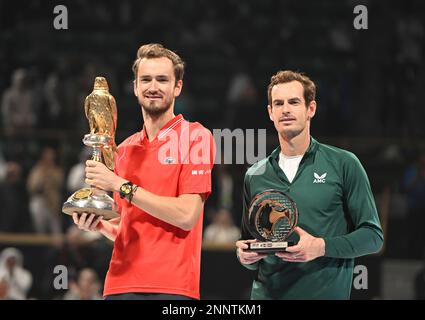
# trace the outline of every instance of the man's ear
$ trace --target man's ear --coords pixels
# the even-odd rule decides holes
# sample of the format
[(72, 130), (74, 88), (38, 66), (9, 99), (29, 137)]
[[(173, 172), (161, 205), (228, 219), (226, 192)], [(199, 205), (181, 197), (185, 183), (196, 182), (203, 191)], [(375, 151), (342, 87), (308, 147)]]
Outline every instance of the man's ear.
[(308, 119), (312, 119), (314, 116), (316, 112), (317, 104), (315, 100), (314, 100), (310, 102), (308, 109)]
[(137, 89), (137, 81), (135, 80), (133, 80), (133, 85), (134, 93), (136, 97), (138, 96)]
[(267, 107), (267, 108), (269, 115), (270, 120), (274, 122), (273, 114), (272, 112), (272, 108), (269, 104)]
[(178, 80), (175, 86), (174, 91), (174, 96), (177, 97), (179, 96), (182, 90), (183, 86), (183, 82), (182, 80)]

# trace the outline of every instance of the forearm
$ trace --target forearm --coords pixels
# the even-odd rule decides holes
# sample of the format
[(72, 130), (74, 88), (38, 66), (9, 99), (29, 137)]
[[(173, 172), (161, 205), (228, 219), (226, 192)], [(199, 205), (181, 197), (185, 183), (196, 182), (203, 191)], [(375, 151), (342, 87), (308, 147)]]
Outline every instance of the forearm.
[[(205, 199), (202, 193), (193, 193), (183, 194), (177, 197), (171, 197), (159, 196), (149, 192), (140, 186), (132, 196), (132, 204), (156, 218), (187, 231), (191, 230), (196, 223), (203, 209), (203, 204)], [(128, 181), (117, 175), (108, 169), (105, 165), (95, 161), (88, 160), (86, 170), (86, 178), (85, 182), (90, 185), (95, 186), (104, 190), (119, 193), (122, 185)], [(130, 193), (125, 197), (129, 202)]]
[(348, 234), (334, 237), (324, 237), (325, 245), (325, 256), (335, 258), (353, 258), (377, 252), (382, 248), (383, 242), (383, 236), (381, 231), (371, 227), (362, 227)]
[(187, 201), (182, 197), (165, 197), (156, 195), (142, 188), (138, 188), (133, 197), (132, 204), (153, 216), (163, 221), (187, 231), (191, 230), (196, 223), (197, 219), (202, 211), (203, 205), (203, 201), (196, 202), (196, 205), (188, 205)]

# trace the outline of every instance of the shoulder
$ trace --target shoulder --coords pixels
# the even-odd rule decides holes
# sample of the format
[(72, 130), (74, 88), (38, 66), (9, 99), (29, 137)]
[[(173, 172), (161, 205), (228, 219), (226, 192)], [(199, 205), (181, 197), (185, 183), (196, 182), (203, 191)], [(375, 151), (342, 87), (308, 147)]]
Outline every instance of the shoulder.
[(356, 163), (360, 163), (360, 162), (358, 158), (353, 152), (333, 146), (325, 144), (319, 144), (319, 146), (317, 152), (321, 155), (330, 159), (330, 160), (344, 164)]
[(339, 148), (333, 146), (325, 145), (321, 144), (318, 150), (328, 163), (333, 166), (340, 176), (344, 181), (352, 181), (362, 179), (367, 176), (365, 169), (362, 164), (358, 157), (352, 152)]
[(258, 175), (264, 173), (268, 163), (270, 156), (258, 161), (255, 163), (250, 167), (248, 169), (245, 175), (245, 180), (246, 182), (250, 182), (251, 178)]
[(212, 134), (211, 131), (198, 122), (192, 122), (185, 120), (183, 120), (182, 125), (182, 131), (185, 130), (189, 129), (190, 133), (194, 136), (203, 135), (211, 136), (212, 138)]

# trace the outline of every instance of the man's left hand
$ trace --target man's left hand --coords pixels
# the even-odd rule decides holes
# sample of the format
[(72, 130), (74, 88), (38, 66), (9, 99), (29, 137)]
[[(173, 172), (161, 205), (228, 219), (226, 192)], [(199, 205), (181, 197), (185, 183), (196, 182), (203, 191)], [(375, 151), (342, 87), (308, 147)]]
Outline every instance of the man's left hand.
[(307, 232), (299, 227), (295, 227), (295, 231), (300, 237), (299, 241), (296, 245), (286, 248), (286, 252), (279, 252), (274, 254), (285, 261), (290, 262), (307, 262), (315, 259), (319, 257), (324, 256), (325, 252), (325, 244), (324, 239), (315, 237), (311, 235)]
[(90, 185), (107, 191), (114, 191), (118, 193), (120, 186), (124, 183), (128, 181), (118, 176), (112, 171), (107, 168), (103, 163), (97, 161), (89, 160), (86, 163), (86, 177), (85, 182)]

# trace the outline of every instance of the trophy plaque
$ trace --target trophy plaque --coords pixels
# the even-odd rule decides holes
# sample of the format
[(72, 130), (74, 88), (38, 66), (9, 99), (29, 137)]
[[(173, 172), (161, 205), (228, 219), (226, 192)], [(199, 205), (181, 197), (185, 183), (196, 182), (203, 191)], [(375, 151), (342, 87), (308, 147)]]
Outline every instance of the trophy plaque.
[(272, 254), (276, 252), (285, 251), (287, 247), (296, 244), (286, 240), (293, 232), (297, 225), (298, 217), (298, 211), (295, 203), (286, 193), (275, 190), (267, 190), (256, 195), (251, 202), (247, 215), (244, 218), (244, 223), (246, 228), (258, 242), (247, 243), (248, 247), (247, 251), (252, 251), (260, 253)]
[[(115, 99), (110, 93), (106, 79), (102, 77), (96, 77), (93, 91), (85, 100), (85, 113), (88, 120), (90, 128), (90, 133), (85, 135), (83, 139), (84, 144), (92, 148), (92, 155), (91, 160), (98, 161), (104, 163), (110, 170), (114, 170), (114, 155), (116, 150), (115, 135), (117, 120), (117, 111)], [(118, 217), (117, 206), (112, 197), (109, 196), (107, 192), (98, 188), (92, 186), (88, 188), (83, 188), (73, 193), (63, 205), (62, 210), (65, 214), (72, 215), (73, 212), (82, 213), (93, 213), (97, 216), (101, 215), (107, 220)]]

